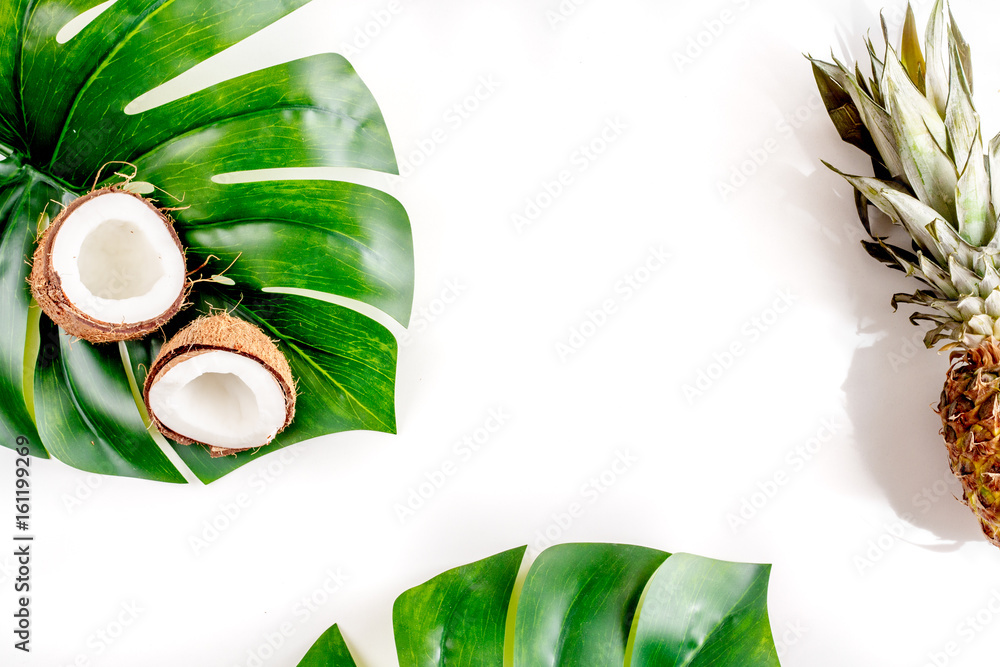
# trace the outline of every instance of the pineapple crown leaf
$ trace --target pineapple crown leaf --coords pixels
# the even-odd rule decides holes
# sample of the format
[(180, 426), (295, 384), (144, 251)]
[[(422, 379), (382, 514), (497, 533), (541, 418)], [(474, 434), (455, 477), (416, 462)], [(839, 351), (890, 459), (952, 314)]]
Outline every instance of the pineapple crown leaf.
[[(946, 265), (948, 256), (952, 251), (965, 250), (963, 246), (944, 230), (939, 234), (944, 240), (939, 239), (935, 231), (935, 224), (942, 220), (935, 210), (907, 194), (904, 187), (895, 181), (887, 181), (871, 177), (851, 175), (840, 171), (827, 163), (823, 163), (846, 180), (868, 201), (890, 218), (894, 223), (902, 225), (908, 232), (919, 249), (930, 253), (940, 265)], [(945, 228), (951, 229), (944, 223)]]
[(910, 276), (907, 266), (900, 262), (894, 254), (880, 238), (874, 241), (861, 240), (861, 243), (866, 252), (873, 258), (885, 264), (891, 268), (905, 273)]
[(947, 153), (948, 138), (944, 121), (927, 98), (920, 94), (907, 75), (893, 50), (887, 49), (886, 62), (881, 85), (904, 173), (916, 196), (950, 220), (956, 220), (954, 197), (958, 178), (957, 169)]
[(956, 213), (959, 232), (974, 245), (984, 245), (994, 238), (996, 231), (995, 219), (991, 214), (990, 197), (990, 176), (984, 155), (978, 114), (975, 110), (957, 45), (953, 44), (950, 50), (950, 69), (948, 102), (946, 106), (945, 121), (952, 157), (959, 168), (959, 176), (956, 186)]
[[(814, 73), (818, 79), (822, 78), (824, 87), (839, 87), (850, 99), (853, 109), (846, 115), (859, 118), (872, 142), (873, 146), (866, 143), (859, 146), (874, 160), (880, 161), (892, 177), (903, 177), (903, 165), (898, 156), (898, 151), (889, 113), (860, 84), (856, 75), (852, 73), (833, 56), (833, 64), (809, 57), (814, 67)], [(823, 98), (829, 113), (833, 116), (833, 112), (846, 104), (846, 99), (841, 95), (832, 96)], [(845, 125), (834, 119), (835, 124), (844, 141), (857, 144), (846, 137), (857, 131), (851, 124)]]
[(863, 247), (870, 256), (892, 268), (903, 272), (908, 276), (914, 276), (923, 282), (927, 282), (917, 264), (918, 260), (916, 255), (896, 246), (886, 243), (885, 239), (873, 236), (871, 241), (863, 240), (861, 242)]
[(871, 39), (869, 33), (864, 38), (869, 56), (873, 77), (872, 88), (877, 89), (875, 82), (881, 80), (884, 63), (877, 55), (874, 44)]
[[(938, 326), (933, 328), (926, 333), (924, 337), (924, 343), (927, 348), (933, 348), (940, 340), (950, 340), (956, 327), (950, 322), (940, 322)], [(911, 317), (910, 320), (915, 325), (919, 324), (918, 319)], [(951, 347), (954, 343), (949, 343), (944, 349)]]
[(928, 98), (943, 116), (946, 107), (949, 85), (949, 68), (948, 63), (949, 41), (954, 38), (950, 33), (950, 21), (946, 21), (945, 12), (951, 13), (944, 0), (937, 0), (932, 8), (925, 34), (926, 70), (926, 90)]
[(910, 78), (921, 94), (925, 94), (925, 83), (926, 63), (921, 52), (915, 17), (911, 6), (908, 2), (905, 18), (900, 53), (902, 64)]
[(950, 274), (944, 270), (934, 262), (930, 260), (924, 255), (920, 254), (918, 263), (920, 267), (921, 272), (930, 284), (934, 286), (944, 297), (951, 299), (957, 299), (959, 295), (959, 290), (952, 282)]
[(822, 100), (839, 134), (843, 140), (859, 148), (875, 159), (879, 159), (877, 149), (868, 130), (865, 126), (858, 110), (850, 96), (844, 89), (826, 70), (827, 63), (805, 56), (811, 61), (814, 76)]
[(952, 13), (949, 8), (949, 21), (950, 33), (954, 48), (956, 49), (962, 65), (962, 70), (969, 90), (970, 96), (973, 92), (973, 75), (971, 55), (971, 49), (961, 33)]
[[(994, 221), (996, 221), (998, 212), (996, 209), (996, 203), (1000, 201), (1000, 133), (992, 138), (988, 144), (986, 157), (987, 165), (987, 171), (990, 176), (990, 200), (992, 204), (992, 213)], [(1000, 243), (995, 234), (989, 245), (993, 249), (997, 248)]]
[[(960, 345), (975, 345), (985, 336), (1000, 335), (1000, 275), (997, 270), (997, 258), (1000, 253), (1000, 226), (995, 202), (1000, 201), (1000, 173), (1000, 133), (985, 146), (974, 104), (971, 53), (946, 0), (936, 0), (925, 30), (922, 50), (912, 5), (908, 4), (898, 51), (890, 43), (885, 17), (879, 17), (886, 48), (879, 53), (868, 35), (865, 39), (873, 77), (867, 83), (857, 62), (850, 69), (831, 54), (831, 63), (809, 57), (823, 102), (841, 138), (864, 151), (871, 158), (875, 176), (848, 175), (826, 164), (854, 187), (859, 219), (872, 240), (861, 241), (870, 256), (921, 281), (929, 289), (893, 297), (893, 306), (903, 302), (924, 309), (910, 317), (913, 322), (929, 321), (936, 324), (924, 339), (929, 346), (947, 338)], [(873, 234), (867, 206), (875, 207), (907, 232), (913, 243), (915, 255)]]
[(959, 263), (954, 256), (950, 256), (948, 264), (948, 271), (951, 282), (958, 294), (964, 295), (979, 294), (979, 277), (976, 273)]

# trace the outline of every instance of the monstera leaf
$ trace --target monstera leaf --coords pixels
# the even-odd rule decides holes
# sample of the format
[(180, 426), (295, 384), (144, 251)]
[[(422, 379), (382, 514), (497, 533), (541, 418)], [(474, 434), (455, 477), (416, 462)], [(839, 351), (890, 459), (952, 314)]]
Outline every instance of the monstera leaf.
[(182, 461), (206, 483), (267, 452), (314, 436), (354, 429), (395, 432), (394, 389), (397, 343), (385, 327), (345, 306), (286, 293), (295, 289), (331, 294), (378, 308), (405, 326), (410, 314), (413, 285), (413, 249), (408, 217), (399, 202), (383, 192), (352, 183), (318, 180), (236, 182), (226, 174), (276, 168), (349, 167), (397, 173), (386, 124), (371, 94), (347, 61), (335, 54), (320, 54), (235, 77), (154, 108), (137, 99), (306, 3), (300, 0), (120, 0), (94, 8), (98, 0), (9, 0), (0, 6), (0, 171), (0, 439), (9, 448), (23, 435), (35, 456), (51, 456), (86, 471), (182, 483), (185, 478), (149, 433), (148, 418), (135, 396), (162, 338), (119, 344), (92, 345), (66, 336), (35, 307), (25, 280), (39, 227), (65, 203), (91, 189), (107, 163), (129, 162), (139, 181), (153, 185), (161, 206), (175, 207), (176, 228), (186, 248), (189, 270), (201, 267), (190, 307), (171, 322), (164, 336), (212, 308), (223, 308), (260, 326), (288, 356), (301, 394), (295, 423), (266, 448), (212, 460), (203, 448), (175, 446)]
[[(546, 550), (533, 562), (520, 588), (517, 583), (526, 548), (519, 548), (448, 571), (402, 594), (395, 603), (392, 619), (400, 667), (608, 667), (777, 667), (779, 663), (769, 624), (766, 602), (770, 566), (726, 562), (685, 554), (672, 554), (637, 546), (608, 544), (564, 544)], [(322, 665), (351, 667), (355, 664), (336, 625), (316, 643), (298, 667)]]

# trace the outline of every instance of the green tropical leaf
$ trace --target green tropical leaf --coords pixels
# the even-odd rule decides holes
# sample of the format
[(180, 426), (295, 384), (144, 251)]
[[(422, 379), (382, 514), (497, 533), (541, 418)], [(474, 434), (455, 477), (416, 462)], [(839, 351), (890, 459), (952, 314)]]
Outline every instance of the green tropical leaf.
[[(57, 43), (57, 31), (76, 15), (97, 3), (92, 0), (41, 0), (33, 5), (23, 45), (21, 95), (32, 156), (67, 180), (80, 184), (80, 177), (88, 178), (106, 159), (128, 159), (120, 152), (109, 158), (107, 150), (115, 145), (102, 135), (118, 136), (129, 131), (125, 108), (134, 99), (231, 46), (306, 3), (307, 0), (242, 0), (238, 2), (211, 2), (204, 0), (119, 0), (65, 44)], [(187, 131), (191, 114), (177, 119), (160, 117), (173, 136)], [(65, 155), (78, 157), (61, 163)], [(102, 136), (93, 136), (96, 129)]]
[[(64, 30), (68, 23), (100, 3), (96, 0), (23, 0), (0, 7), (0, 150), (7, 159), (0, 163), (0, 323), (0, 432), (28, 437), (35, 455), (54, 457), (88, 471), (175, 482), (185, 480), (148, 431), (148, 416), (135, 395), (163, 338), (113, 345), (93, 345), (68, 338), (34, 307), (25, 281), (41, 216), (89, 190), (104, 165), (115, 161), (134, 164), (138, 180), (153, 184), (162, 206), (175, 207), (176, 230), (187, 245), (189, 269), (200, 268), (190, 306), (162, 332), (169, 335), (199, 314), (221, 307), (260, 326), (288, 357), (301, 393), (295, 422), (266, 448), (212, 460), (203, 448), (174, 446), (183, 463), (207, 483), (266, 453), (312, 437), (358, 428), (394, 433), (395, 337), (380, 324), (346, 307), (321, 300), (272, 292), (297, 288), (372, 305), (406, 326), (412, 305), (414, 266), (409, 220), (401, 204), (384, 192), (351, 183), (311, 180), (235, 182), (225, 174), (289, 167), (352, 167), (396, 173), (396, 162), (385, 123), (375, 100), (350, 64), (338, 54), (319, 54), (234, 77), (152, 108), (144, 95), (305, 4), (306, 0), (116, 0), (73, 35)], [(225, 285), (203, 281), (223, 273)]]
[(53, 456), (77, 468), (91, 472), (145, 478), (168, 482), (185, 482), (184, 478), (153, 441), (140, 415), (125, 373), (117, 345), (93, 345), (73, 339), (44, 318), (41, 331), (42, 351), (35, 373), (36, 415), (39, 433)]
[[(771, 566), (726, 562), (685, 554), (675, 554), (661, 566), (646, 587), (635, 634), (631, 662), (632, 667), (648, 667), (674, 665), (696, 667), (745, 667), (749, 665), (779, 665), (767, 612), (767, 586)], [(677, 613), (684, 609), (697, 610), (697, 613)]]
[[(382, 116), (370, 93), (347, 62), (339, 56), (328, 54), (314, 56), (218, 84), (192, 97), (203, 100), (203, 104), (221, 104), (222, 108), (214, 110), (220, 119), (210, 122), (184, 122), (187, 129), (160, 143), (147, 142), (131, 156), (146, 178), (151, 178), (169, 192), (186, 192), (206, 186), (212, 176), (230, 172), (281, 167), (345, 167), (364, 168), (395, 173), (397, 166)], [(194, 100), (186, 98), (160, 107), (166, 123), (177, 114), (187, 121)], [(247, 90), (267, 90), (277, 85), (281, 95), (260, 93), (248, 95)], [(325, 85), (337, 93), (323, 94)], [(156, 114), (155, 109), (141, 115)]]
[[(123, 116), (120, 126), (102, 140), (106, 152), (130, 156), (132, 161), (146, 165), (143, 171), (162, 165), (163, 187), (183, 190), (199, 183), (176, 183), (189, 169), (227, 171), (273, 167), (315, 166), (321, 154), (328, 165), (360, 167), (392, 172), (396, 170), (394, 154), (377, 103), (348, 62), (337, 54), (319, 54), (227, 80), (185, 97), (138, 114)], [(85, 162), (90, 144), (83, 142), (67, 145), (62, 162)], [(253, 142), (254, 151), (238, 151), (248, 142)], [(226, 147), (236, 149), (235, 155), (226, 152)], [(190, 158), (191, 164), (176, 164)]]
[(642, 547), (621, 545), (563, 544), (543, 551), (530, 570), (518, 604), (515, 639), (515, 663), (541, 667), (585, 664), (604, 665), (621, 664), (625, 659), (628, 636), (643, 587), (670, 554)]
[(0, 143), (10, 148), (23, 147), (23, 140), (21, 136), (22, 114), (19, 93), (21, 48), (24, 32), (24, 25), (30, 0), (10, 0), (0, 5)]
[[(0, 164), (3, 183), (0, 187), (0, 221), (3, 225), (0, 240), (0, 288), (7, 297), (0, 302), (3, 311), (0, 320), (2, 331), (0, 338), (0, 402), (5, 408), (0, 414), (0, 422), (4, 444), (12, 447), (17, 437), (22, 436), (29, 440), (29, 449), (34, 456), (48, 457), (36, 428), (33, 415), (33, 380), (26, 372), (26, 356), (36, 349), (30, 343), (31, 339), (37, 339), (37, 307), (32, 311), (31, 304), (32, 300), (27, 281), (38, 223), (38, 217), (49, 197), (54, 193), (53, 189), (30, 178), (17, 164), (15, 160), (7, 160)], [(40, 213), (32, 216), (31, 212), (36, 210)]]
[(415, 588), (409, 590), (398, 597), (393, 608), (393, 627), (400, 667), (426, 667), (444, 665), (455, 667), (474, 667), (503, 664), (508, 611), (518, 572), (527, 548), (521, 547), (448, 571)]
[(194, 264), (208, 262), (204, 274), (221, 274), (247, 288), (259, 289), (281, 287), (328, 291), (376, 306), (405, 325), (409, 319), (413, 286), (413, 251), (408, 218), (400, 203), (383, 192), (351, 183), (319, 181), (211, 185), (198, 193), (199, 204), (179, 213), (178, 230)]
[(318, 639), (296, 667), (356, 667), (356, 664), (342, 635), (337, 625), (333, 625)]
[[(606, 667), (780, 667), (766, 606), (770, 566), (727, 562), (686, 554), (673, 555), (644, 547), (610, 544), (563, 544), (544, 550), (530, 567), (520, 592), (516, 583), (526, 547), (518, 548), (448, 571), (399, 595), (393, 607), (393, 629), (400, 667)], [(323, 639), (309, 652), (316, 664), (340, 665), (345, 645), (336, 630), (337, 641), (320, 650)]]

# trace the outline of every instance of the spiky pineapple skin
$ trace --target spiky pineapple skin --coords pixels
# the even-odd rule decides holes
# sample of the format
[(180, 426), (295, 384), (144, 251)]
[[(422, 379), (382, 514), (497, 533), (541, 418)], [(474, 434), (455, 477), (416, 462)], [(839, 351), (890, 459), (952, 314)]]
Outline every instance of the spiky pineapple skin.
[(963, 499), (979, 520), (983, 533), (995, 545), (1000, 547), (1000, 341), (990, 336), (974, 349), (952, 352), (952, 361), (937, 410), (942, 420), (942, 434), (949, 452), (951, 468), (963, 485)]

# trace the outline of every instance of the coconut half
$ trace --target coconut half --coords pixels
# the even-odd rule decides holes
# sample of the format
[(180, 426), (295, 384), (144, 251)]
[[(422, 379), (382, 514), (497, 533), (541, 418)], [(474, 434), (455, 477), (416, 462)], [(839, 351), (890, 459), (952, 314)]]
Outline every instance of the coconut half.
[(198, 318), (179, 332), (164, 345), (151, 367), (144, 384), (144, 399), (151, 419), (163, 435), (185, 445), (200, 444), (208, 445), (213, 458), (266, 445), (294, 418), (295, 394), (294, 383), (287, 360), (270, 339), (256, 326), (227, 314)]
[(108, 342), (140, 338), (159, 328), (181, 309), (185, 296), (186, 272), (184, 252), (171, 220), (152, 203), (139, 195), (113, 187), (96, 190), (75, 200), (67, 206), (44, 232), (35, 251), (30, 279), (32, 293), (42, 310), (57, 324), (70, 334), (94, 343)]

